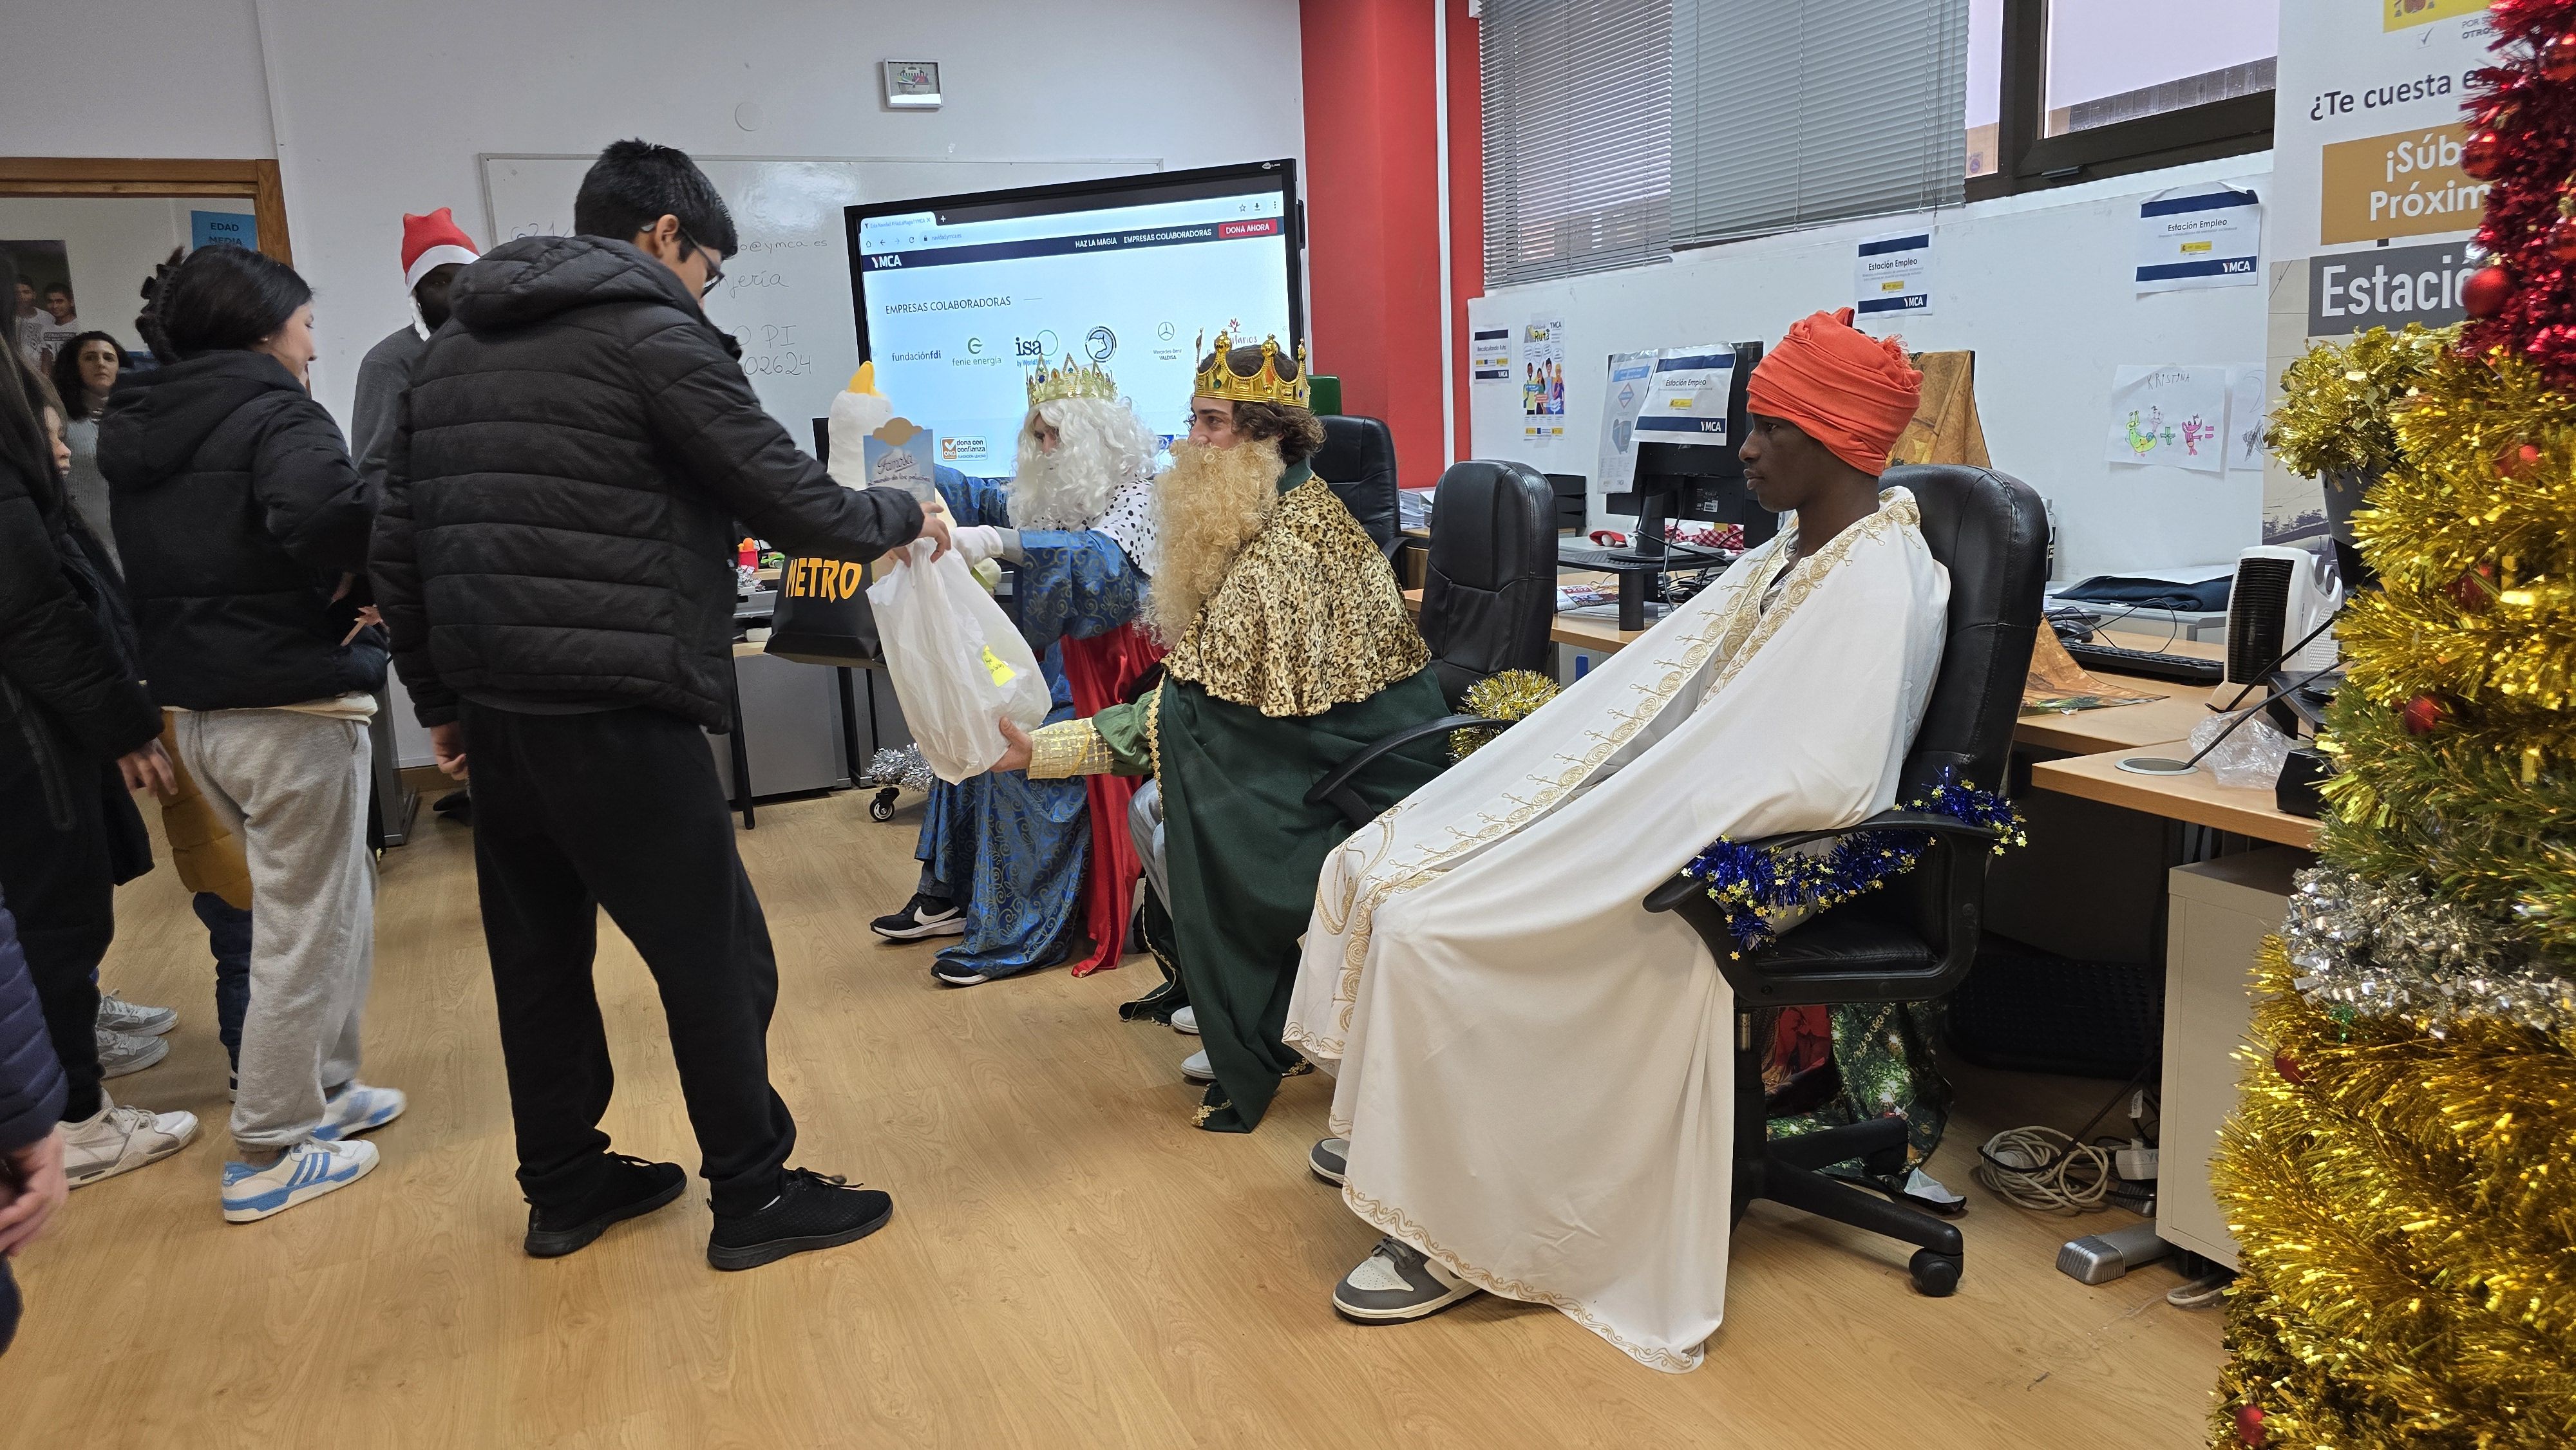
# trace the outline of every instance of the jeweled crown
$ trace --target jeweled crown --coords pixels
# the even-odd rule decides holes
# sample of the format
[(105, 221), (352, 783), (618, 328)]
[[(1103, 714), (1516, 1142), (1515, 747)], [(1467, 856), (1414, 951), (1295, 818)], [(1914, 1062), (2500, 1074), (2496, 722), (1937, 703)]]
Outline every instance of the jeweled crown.
[(1113, 377), (1095, 364), (1077, 364), (1069, 353), (1058, 367), (1050, 368), (1042, 363), (1029, 373), (1025, 384), (1030, 407), (1054, 400), (1070, 398), (1091, 398), (1114, 401), (1118, 396)]
[[(1234, 343), (1227, 333), (1221, 330), (1215, 338), (1210, 365), (1195, 375), (1193, 396), (1217, 397), (1233, 401), (1281, 404), (1303, 409), (1311, 407), (1305, 345), (1299, 344), (1294, 355), (1295, 378), (1282, 378), (1279, 369), (1280, 346), (1274, 334), (1261, 343), (1262, 365), (1258, 373), (1246, 375), (1234, 372), (1228, 359)], [(1199, 342), (1201, 356), (1211, 356), (1202, 333)]]

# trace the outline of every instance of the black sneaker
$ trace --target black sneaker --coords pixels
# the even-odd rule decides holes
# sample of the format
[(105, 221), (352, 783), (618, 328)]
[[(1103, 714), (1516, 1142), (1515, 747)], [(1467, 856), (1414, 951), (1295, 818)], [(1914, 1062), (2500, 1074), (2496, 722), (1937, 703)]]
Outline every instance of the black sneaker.
[(992, 980), (990, 974), (979, 968), (959, 963), (939, 962), (932, 967), (931, 974), (941, 984), (952, 987), (962, 987), (982, 984)]
[(916, 893), (901, 911), (874, 919), (869, 928), (886, 939), (904, 941), (947, 935), (963, 935), (966, 928), (961, 909), (947, 900)]
[(716, 1215), (707, 1250), (709, 1264), (720, 1270), (742, 1270), (757, 1267), (797, 1253), (843, 1245), (873, 1233), (889, 1221), (893, 1209), (890, 1194), (846, 1183), (842, 1177), (789, 1168), (783, 1175), (780, 1195), (761, 1209), (744, 1215)]
[(598, 1187), (582, 1201), (556, 1211), (532, 1206), (523, 1249), (530, 1257), (551, 1258), (570, 1254), (592, 1243), (612, 1224), (649, 1213), (676, 1200), (685, 1185), (686, 1174), (679, 1164), (651, 1162), (624, 1154), (608, 1154), (608, 1167)]
[(1341, 1186), (1345, 1181), (1349, 1143), (1345, 1137), (1326, 1137), (1317, 1141), (1310, 1150), (1309, 1167), (1314, 1176), (1332, 1185)]

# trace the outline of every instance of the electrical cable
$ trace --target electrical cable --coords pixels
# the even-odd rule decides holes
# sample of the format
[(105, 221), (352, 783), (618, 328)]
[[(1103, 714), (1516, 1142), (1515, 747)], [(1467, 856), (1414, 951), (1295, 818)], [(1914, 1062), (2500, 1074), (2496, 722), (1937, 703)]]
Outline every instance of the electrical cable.
[(2105, 1207), (2113, 1177), (2111, 1156), (2100, 1148), (2078, 1142), (2060, 1129), (2037, 1126), (2001, 1131), (1981, 1146), (1974, 1176), (1979, 1183), (2020, 1208), (2076, 1215)]

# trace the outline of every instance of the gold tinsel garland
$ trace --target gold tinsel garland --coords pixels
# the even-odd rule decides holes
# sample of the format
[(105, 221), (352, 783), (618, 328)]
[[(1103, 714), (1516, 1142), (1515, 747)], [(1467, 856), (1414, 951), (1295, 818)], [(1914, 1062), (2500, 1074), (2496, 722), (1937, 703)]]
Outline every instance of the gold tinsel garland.
[(2215, 1444), (2237, 1443), (2240, 1409), (2260, 1406), (2265, 1445), (2276, 1450), (2560, 1446), (2576, 1443), (2576, 1078), (2576, 1060), (2550, 1037), (2499, 1024), (2467, 1022), (2434, 1034), (2391, 1021), (2322, 1010), (2295, 992), (2277, 941), (2268, 945), (2258, 971), (2269, 998), (2259, 1012), (2240, 1111), (2227, 1127), (2211, 1178), (2241, 1247), (2243, 1272), (2230, 1296), (2229, 1363), (2213, 1423)]
[[(1556, 682), (1532, 670), (1504, 670), (1473, 684), (1462, 695), (1461, 706), (1464, 713), (1514, 723), (1533, 712), (1561, 692)], [(1450, 752), (1453, 762), (1462, 759), (1498, 736), (1502, 727), (1467, 727), (1450, 732)]]
[(2377, 327), (2358, 334), (2347, 344), (2317, 343), (2285, 369), (2282, 380), (2283, 398), (2275, 405), (2264, 441), (2293, 472), (2314, 476), (2351, 471), (2374, 474), (2394, 465), (2401, 450), (2391, 422), (2391, 411), (2453, 339), (2457, 329), (2429, 330), (2411, 323), (2399, 334)]

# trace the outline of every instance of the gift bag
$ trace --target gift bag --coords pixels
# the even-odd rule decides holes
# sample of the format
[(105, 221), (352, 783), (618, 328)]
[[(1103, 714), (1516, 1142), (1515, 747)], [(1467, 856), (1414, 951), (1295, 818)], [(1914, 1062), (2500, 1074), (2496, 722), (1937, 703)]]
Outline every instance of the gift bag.
[(868, 567), (852, 562), (790, 555), (782, 568), (766, 653), (804, 664), (875, 668), (883, 662), (878, 630), (868, 599)]
[(911, 543), (909, 562), (895, 565), (866, 590), (891, 678), (916, 741), (935, 774), (953, 784), (988, 770), (1006, 749), (996, 721), (1005, 714), (1023, 731), (1036, 731), (1051, 708), (1050, 691), (1033, 651), (994, 599), (975, 580), (961, 557), (952, 551), (931, 563), (932, 540)]

